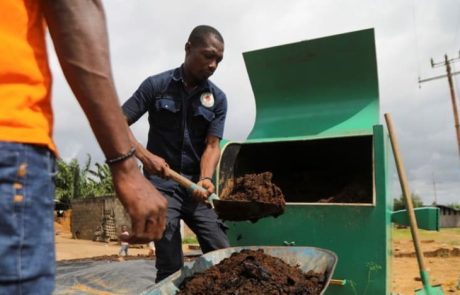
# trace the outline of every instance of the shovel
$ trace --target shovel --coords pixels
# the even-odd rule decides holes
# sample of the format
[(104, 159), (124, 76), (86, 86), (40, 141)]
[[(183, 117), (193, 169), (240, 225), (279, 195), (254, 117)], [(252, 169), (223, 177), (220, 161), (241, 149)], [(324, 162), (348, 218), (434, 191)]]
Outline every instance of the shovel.
[[(222, 200), (214, 193), (212, 193), (207, 200), (211, 207), (213, 208), (220, 219), (231, 221), (244, 221), (248, 220), (254, 222), (261, 218), (269, 216), (273, 216), (275, 217), (283, 213), (282, 209), (278, 205), (264, 202), (244, 201)], [(204, 188), (194, 183), (188, 179), (171, 169), (169, 169), (169, 174), (171, 179), (177, 182), (177, 183), (191, 192), (198, 190), (205, 191)]]
[(415, 294), (425, 295), (426, 294), (431, 295), (444, 294), (441, 286), (431, 286), (428, 272), (426, 269), (422, 251), (421, 252), (420, 243), (418, 235), (418, 229), (409, 188), (405, 171), (400, 155), (399, 149), (395, 135), (394, 136), (393, 126), (390, 114), (386, 113), (385, 118), (393, 151), (401, 186), (403, 193), (410, 222), (410, 227), (417, 259), (420, 271), (420, 274), (423, 285), (423, 289), (416, 290)]

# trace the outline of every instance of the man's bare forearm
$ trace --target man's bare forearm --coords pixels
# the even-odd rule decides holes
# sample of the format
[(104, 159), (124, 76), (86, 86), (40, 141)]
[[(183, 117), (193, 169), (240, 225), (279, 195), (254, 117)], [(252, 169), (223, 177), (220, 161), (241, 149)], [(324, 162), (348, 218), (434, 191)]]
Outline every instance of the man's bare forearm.
[(220, 152), (219, 139), (216, 137), (207, 137), (207, 144), (204, 152), (201, 159), (200, 164), (200, 178), (208, 177), (212, 177), (218, 163), (220, 156)]
[(68, 82), (84, 111), (103, 151), (107, 158), (112, 158), (127, 152), (131, 146), (128, 135), (128, 127), (122, 115), (112, 77), (110, 63), (107, 32), (103, 7), (101, 1), (89, 0), (68, 1), (64, 0), (41, 0), (41, 3), (53, 42), (62, 68)]
[(144, 164), (148, 156), (148, 151), (135, 137), (131, 129), (128, 129), (129, 138), (132, 146), (134, 146), (136, 149), (136, 157)]
[[(111, 73), (107, 33), (103, 8), (100, 1), (84, 0), (40, 0), (61, 66), (68, 82), (84, 111), (89, 121), (95, 135), (106, 157), (112, 159), (127, 153), (131, 146), (129, 130), (120, 108)], [(131, 157), (110, 165), (116, 194), (126, 209), (131, 218), (133, 235), (130, 241), (143, 243), (156, 239), (160, 239), (165, 228), (167, 201), (141, 174), (137, 167), (135, 159)]]

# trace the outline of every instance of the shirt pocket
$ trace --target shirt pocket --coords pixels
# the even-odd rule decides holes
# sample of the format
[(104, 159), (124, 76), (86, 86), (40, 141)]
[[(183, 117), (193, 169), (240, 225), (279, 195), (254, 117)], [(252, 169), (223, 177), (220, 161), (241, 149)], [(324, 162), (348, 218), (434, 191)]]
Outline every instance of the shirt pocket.
[(181, 124), (181, 103), (170, 98), (161, 98), (156, 100), (155, 105), (155, 113), (153, 116), (153, 120), (155, 123), (155, 125), (165, 130), (176, 130), (180, 128)]
[(192, 122), (192, 131), (195, 136), (202, 137), (206, 136), (210, 124), (215, 117), (215, 113), (201, 106), (198, 106), (194, 108)]

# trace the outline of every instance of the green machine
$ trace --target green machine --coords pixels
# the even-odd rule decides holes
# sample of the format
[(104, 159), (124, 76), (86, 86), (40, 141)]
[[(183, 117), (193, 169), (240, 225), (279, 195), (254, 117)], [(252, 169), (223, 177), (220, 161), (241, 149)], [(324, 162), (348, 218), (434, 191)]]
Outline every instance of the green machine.
[(243, 53), (256, 102), (256, 122), (247, 140), (243, 142), (228, 142), (223, 146), (221, 159), (217, 172), (218, 191), (221, 191), (227, 180), (249, 173), (273, 172), (273, 182), (279, 186), (285, 195), (287, 204), (284, 214), (276, 218), (264, 218), (255, 223), (245, 222), (227, 222), (231, 246), (263, 245), (268, 246), (292, 245), (318, 247), (331, 250), (337, 254), (338, 262), (333, 278), (347, 283), (343, 285), (330, 285), (325, 294), (390, 294), (392, 200), (389, 194), (388, 160), (391, 155), (388, 139), (383, 126), (379, 124), (379, 101), (377, 68), (373, 29), (359, 31)]

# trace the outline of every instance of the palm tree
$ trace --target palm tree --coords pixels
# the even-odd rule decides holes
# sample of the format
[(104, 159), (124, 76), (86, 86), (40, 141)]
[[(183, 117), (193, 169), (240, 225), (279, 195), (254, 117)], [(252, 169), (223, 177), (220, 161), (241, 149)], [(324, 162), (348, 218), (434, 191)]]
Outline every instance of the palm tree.
[(79, 186), (80, 174), (80, 168), (76, 158), (67, 163), (61, 159), (57, 161), (57, 174), (55, 178), (56, 192), (56, 199), (65, 204), (70, 205), (70, 200), (76, 198), (77, 198), (80, 185)]
[(96, 196), (101, 196), (114, 195), (114, 189), (112, 181), (112, 177), (110, 169), (107, 164), (103, 164), (95, 163), (96, 170), (92, 169), (88, 171), (93, 178), (89, 177), (88, 180), (91, 182)]
[(95, 165), (96, 169), (91, 169), (91, 157), (89, 154), (82, 168), (77, 160), (73, 159), (67, 163), (62, 160), (58, 160), (57, 165), (57, 174), (55, 179), (56, 189), (56, 199), (63, 203), (70, 205), (70, 200), (89, 197), (114, 195), (114, 191), (111, 174), (108, 165), (96, 163)]

